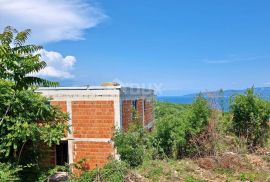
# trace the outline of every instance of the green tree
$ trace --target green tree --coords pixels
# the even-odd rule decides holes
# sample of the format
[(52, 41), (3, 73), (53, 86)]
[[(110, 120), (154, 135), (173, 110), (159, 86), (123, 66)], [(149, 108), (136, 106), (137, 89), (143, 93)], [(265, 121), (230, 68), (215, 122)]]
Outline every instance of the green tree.
[(209, 118), (211, 113), (211, 110), (206, 99), (204, 98), (202, 94), (199, 94), (191, 105), (183, 106), (184, 105), (175, 104), (159, 103), (157, 106), (156, 115), (157, 115), (155, 128), (154, 133), (155, 142), (154, 144), (161, 148), (161, 152), (163, 152), (169, 157), (180, 158), (191, 154), (190, 151), (191, 146), (190, 139), (199, 133), (207, 127)]
[(154, 147), (158, 150), (161, 157), (165, 154), (168, 157), (173, 157), (177, 158), (178, 156), (179, 151), (183, 149), (183, 146), (186, 146), (186, 141), (187, 117), (187, 113), (190, 108), (190, 106), (188, 105), (184, 105), (168, 103), (157, 103), (155, 113), (156, 117), (156, 121), (154, 131)]
[(198, 133), (208, 125), (208, 121), (211, 114), (211, 109), (207, 101), (202, 94), (200, 94), (194, 99), (196, 100), (192, 103), (191, 108), (188, 119), (189, 126), (190, 130), (190, 134), (193, 135)]
[(18, 175), (18, 172), (22, 170), (22, 168), (18, 166), (19, 167), (15, 167), (8, 163), (0, 163), (0, 181), (5, 182), (10, 181), (8, 182), (13, 181), (19, 181), (20, 179)]
[(128, 163), (130, 166), (135, 167), (142, 164), (144, 158), (146, 154), (146, 151), (149, 145), (149, 139), (147, 133), (140, 122), (135, 122), (131, 124), (130, 125), (128, 131), (116, 131), (113, 138), (114, 143), (117, 149), (118, 154), (120, 154), (120, 159)]
[(46, 144), (51, 145), (59, 142), (62, 137), (64, 137), (64, 131), (67, 127), (66, 123), (68, 116), (61, 112), (59, 108), (51, 105), (49, 100), (36, 91), (37, 86), (55, 86), (59, 83), (49, 81), (38, 77), (30, 76), (30, 75), (39, 71), (45, 67), (46, 63), (40, 59), (40, 55), (35, 53), (43, 47), (36, 45), (26, 45), (25, 43), (30, 34), (30, 29), (20, 32), (11, 27), (6, 27), (3, 33), (0, 34), (0, 100), (1, 104), (0, 109), (0, 159), (3, 161), (15, 161), (19, 163), (21, 154), (27, 141), (33, 144), (42, 141)]
[(52, 82), (44, 79), (38, 77), (32, 76), (30, 75), (39, 71), (46, 67), (46, 63), (40, 59), (40, 54), (35, 54), (42, 49), (42, 46), (31, 44), (33, 45), (24, 45), (32, 31), (29, 29), (19, 32), (15, 29), (9, 26), (4, 29), (4, 32), (0, 34), (0, 78), (14, 82), (13, 89), (26, 89), (31, 86), (35, 85), (40, 86), (56, 86), (59, 84), (56, 82)]
[(254, 88), (246, 90), (245, 94), (237, 95), (231, 99), (231, 111), (233, 115), (232, 123), (232, 127), (235, 134), (240, 137), (246, 140), (249, 150), (251, 150), (257, 146), (262, 146), (265, 142), (269, 135), (269, 127), (268, 123), (270, 114), (270, 105), (268, 101), (266, 101), (259, 97), (254, 94)]

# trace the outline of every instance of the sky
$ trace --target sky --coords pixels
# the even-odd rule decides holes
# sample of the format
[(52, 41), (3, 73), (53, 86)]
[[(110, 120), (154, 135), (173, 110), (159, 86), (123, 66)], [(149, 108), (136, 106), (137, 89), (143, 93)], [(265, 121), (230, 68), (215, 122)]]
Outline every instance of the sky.
[(21, 30), (28, 28), (32, 29), (32, 35), (28, 42), (43, 45), (44, 49), (39, 52), (49, 66), (36, 75), (60, 82), (64, 86), (98, 85), (103, 82), (114, 81), (118, 82), (125, 86), (131, 86), (151, 88), (155, 89), (158, 95), (180, 95), (202, 91), (217, 90), (221, 88), (226, 89), (242, 89), (253, 86), (260, 87), (270, 87), (270, 0), (206, 0), (202, 1), (196, 0), (91, 0), (19, 0), (15, 1), (5, 0), (0, 0), (0, 30), (9, 25)]

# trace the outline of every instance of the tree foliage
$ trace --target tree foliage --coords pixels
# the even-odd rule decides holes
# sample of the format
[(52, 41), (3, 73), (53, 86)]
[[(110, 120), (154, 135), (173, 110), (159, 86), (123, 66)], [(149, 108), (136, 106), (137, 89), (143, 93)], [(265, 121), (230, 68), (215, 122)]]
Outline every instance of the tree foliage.
[(125, 132), (123, 131), (116, 131), (113, 138), (114, 143), (117, 149), (117, 151), (120, 156), (121, 160), (127, 162), (130, 166), (134, 167), (142, 164), (144, 158), (146, 154), (146, 151), (149, 145), (149, 139), (147, 133), (143, 127), (141, 123), (135, 123), (137, 122), (130, 124), (129, 130)]
[(196, 134), (201, 131), (201, 129), (205, 128), (207, 126), (209, 117), (210, 117), (211, 112), (211, 108), (209, 107), (208, 102), (203, 96), (204, 95), (200, 94), (195, 98), (195, 100), (191, 106), (191, 109), (188, 116), (188, 121), (190, 129), (190, 133), (191, 135)]
[(254, 88), (252, 88), (247, 90), (245, 94), (237, 95), (232, 99), (231, 104), (231, 111), (233, 115), (232, 124), (233, 132), (238, 136), (246, 140), (249, 149), (258, 146), (262, 146), (265, 142), (269, 135), (269, 125), (268, 125), (270, 113), (270, 106), (269, 102), (262, 99), (258, 96), (256, 96), (254, 92)]
[(4, 182), (11, 181), (18, 181), (20, 180), (19, 175), (18, 173), (22, 170), (21, 166), (13, 166), (12, 164), (8, 163), (0, 163), (0, 181)]
[(159, 149), (159, 153), (161, 154), (165, 154), (169, 157), (177, 156), (175, 154), (176, 145), (185, 145), (186, 141), (185, 139), (187, 122), (184, 118), (187, 118), (187, 113), (190, 106), (185, 106), (177, 104), (163, 103), (157, 103), (156, 106), (156, 120), (154, 132), (154, 137), (155, 141), (154, 145), (156, 145), (155, 147)]
[(46, 67), (46, 62), (40, 59), (40, 54), (37, 54), (37, 51), (41, 50), (42, 46), (31, 44), (26, 46), (25, 44), (32, 30), (29, 29), (19, 32), (15, 29), (9, 26), (4, 29), (4, 32), (0, 34), (0, 78), (14, 82), (13, 88), (18, 89), (25, 89), (29, 87), (34, 85), (41, 86), (57, 86), (58, 84), (57, 82), (53, 82), (37, 77), (31, 75), (34, 73), (36, 73)]
[(36, 52), (43, 47), (36, 45), (27, 45), (25, 44), (31, 32), (30, 29), (20, 32), (11, 27), (6, 27), (3, 33), (0, 34), (0, 103), (0, 159), (3, 161), (15, 161), (19, 163), (21, 154), (24, 148), (24, 146), (28, 141), (35, 142), (43, 142), (48, 145), (51, 145), (59, 142), (62, 137), (64, 137), (64, 131), (67, 127), (66, 123), (68, 116), (60, 111), (60, 109), (51, 105), (49, 100), (36, 91), (37, 86), (55, 86), (59, 83), (48, 81), (48, 80), (33, 76), (31, 74), (36, 73), (42, 69), (45, 68), (46, 64)]
[[(60, 112), (58, 108), (50, 105), (48, 99), (42, 96), (34, 90), (32, 89), (16, 91), (16, 95), (13, 100), (12, 96), (15, 91), (13, 88), (13, 84), (7, 81), (0, 81), (0, 99), (4, 104), (0, 108), (0, 113), (3, 117), (5, 121), (1, 124), (0, 131), (0, 152), (2, 155), (9, 156), (10, 152), (15, 151), (19, 152), (20, 147), (22, 147), (22, 143), (24, 143), (30, 140), (33, 141), (42, 141), (46, 144), (51, 145), (58, 142), (64, 136), (64, 132), (63, 132), (66, 127), (65, 122), (67, 120), (67, 116), (64, 113)], [(10, 107), (8, 114), (4, 116), (7, 107)]]
[[(156, 147), (161, 148), (164, 153), (169, 157), (180, 158), (184, 156), (189, 154), (190, 143), (190, 139), (201, 131), (207, 126), (210, 113), (210, 108), (206, 99), (200, 94), (196, 98), (194, 102), (190, 105), (185, 106), (181, 105), (173, 104), (160, 104), (157, 108), (157, 117), (154, 134), (155, 142)], [(166, 114), (162, 112), (167, 111)]]

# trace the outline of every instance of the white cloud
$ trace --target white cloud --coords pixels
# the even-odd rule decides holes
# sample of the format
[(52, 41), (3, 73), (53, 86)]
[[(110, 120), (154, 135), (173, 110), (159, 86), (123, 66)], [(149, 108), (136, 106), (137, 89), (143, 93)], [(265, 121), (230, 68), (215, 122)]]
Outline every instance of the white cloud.
[(47, 67), (39, 72), (40, 73), (34, 74), (37, 76), (50, 77), (63, 78), (68, 79), (66, 78), (71, 78), (75, 77), (71, 74), (71, 71), (73, 68), (76, 61), (76, 58), (73, 56), (64, 56), (57, 52), (51, 51), (47, 51), (43, 49), (44, 50), (42, 50), (38, 52), (41, 56), (41, 59), (47, 63)]
[(203, 63), (204, 62), (208, 64), (226, 64), (240, 62), (257, 61), (261, 61), (266, 59), (267, 57), (262, 56), (246, 57), (241, 57), (231, 56), (227, 59), (215, 59), (217, 60), (213, 59), (214, 60), (207, 59), (203, 59)]
[(220, 60), (210, 60), (207, 59), (203, 60), (203, 61), (209, 64), (223, 64), (235, 62), (235, 60), (228, 60), (230, 59), (226, 60), (228, 59)]
[(107, 17), (100, 8), (92, 4), (87, 3), (83, 0), (0, 0), (0, 29), (2, 29), (6, 26), (9, 25), (19, 30), (23, 30), (27, 28), (32, 29), (32, 33), (31, 40), (37, 43), (41, 43), (58, 41), (65, 40), (77, 40), (83, 38), (83, 30), (95, 27)]

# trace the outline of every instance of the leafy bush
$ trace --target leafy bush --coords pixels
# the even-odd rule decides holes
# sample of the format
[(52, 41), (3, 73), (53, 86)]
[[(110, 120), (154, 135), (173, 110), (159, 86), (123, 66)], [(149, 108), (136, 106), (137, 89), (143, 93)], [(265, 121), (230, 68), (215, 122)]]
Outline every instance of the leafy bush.
[(71, 179), (70, 178), (70, 182), (86, 182), (97, 181), (116, 182), (122, 182), (124, 181), (124, 177), (127, 175), (128, 171), (128, 165), (124, 162), (119, 161), (115, 160), (112, 160), (103, 167), (104, 168), (99, 169), (95, 169), (91, 171), (89, 171), (83, 172), (81, 176), (79, 177), (75, 177)]
[(153, 133), (154, 137), (154, 143), (153, 141), (154, 146), (158, 149), (160, 155), (166, 154), (169, 158), (174, 156), (175, 147), (174, 147), (176, 142), (179, 143), (185, 144), (186, 140), (185, 139), (186, 119), (185, 121), (188, 105), (184, 105), (167, 103), (157, 103), (155, 113), (156, 117), (156, 121), (154, 131)]
[(200, 94), (194, 99), (196, 100), (192, 103), (190, 112), (188, 116), (189, 134), (192, 135), (196, 134), (198, 133), (208, 125), (209, 119), (211, 112), (211, 110), (208, 104), (208, 101), (204, 98), (202, 94)]
[(12, 181), (18, 181), (20, 180), (18, 172), (19, 173), (22, 169), (22, 167), (20, 166), (13, 166), (12, 164), (6, 163), (0, 163), (0, 180), (1, 182)]
[[(157, 115), (155, 129), (154, 131), (155, 147), (159, 147), (163, 150), (158, 150), (165, 153), (169, 157), (180, 158), (193, 152), (192, 149), (193, 147), (190, 142), (191, 138), (206, 128), (208, 124), (208, 120), (210, 116), (211, 112), (210, 108), (206, 99), (200, 94), (196, 98), (194, 102), (189, 106), (179, 106), (175, 104), (170, 105), (166, 104), (165, 107), (170, 106), (169, 108), (159, 107), (157, 109)], [(164, 111), (159, 111), (162, 109)]]
[(169, 116), (178, 116), (184, 112), (190, 109), (190, 105), (188, 104), (180, 104), (170, 103), (160, 102), (156, 102), (155, 105), (155, 116), (157, 120), (161, 120)]
[[(28, 141), (42, 141), (47, 144), (50, 145), (57, 143), (64, 137), (64, 130), (68, 126), (64, 123), (67, 119), (67, 115), (61, 112), (59, 108), (51, 105), (48, 99), (35, 92), (35, 90), (30, 89), (28, 90), (16, 91), (16, 95), (14, 99), (6, 100), (6, 103), (9, 103), (10, 107), (8, 114), (4, 117), (4, 110), (0, 115), (1, 119), (3, 115), (4, 120), (1, 124), (0, 133), (0, 151), (1, 157), (5, 156), (8, 157), (10, 153), (17, 154), (18, 160), (20, 155), (20, 150), (23, 150), (24, 144)], [(7, 90), (13, 88), (0, 80), (0, 84), (1, 90), (5, 88)], [(0, 99), (1, 101), (3, 96), (0, 92)], [(12, 91), (8, 93), (12, 96)]]
[(143, 160), (147, 153), (147, 149), (149, 145), (149, 137), (147, 133), (143, 127), (140, 123), (133, 123), (127, 132), (121, 131), (119, 131), (115, 132), (113, 139), (116, 148), (118, 153), (120, 156), (121, 160), (127, 162), (130, 166), (134, 167), (139, 165), (142, 164)]
[(239, 137), (245, 139), (249, 149), (250, 150), (257, 146), (263, 146), (265, 143), (269, 135), (269, 127), (268, 123), (270, 114), (270, 106), (269, 102), (262, 99), (254, 94), (254, 89), (252, 88), (247, 90), (245, 94), (237, 95), (232, 99), (231, 104), (231, 111), (233, 115), (232, 124), (233, 132)]

